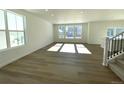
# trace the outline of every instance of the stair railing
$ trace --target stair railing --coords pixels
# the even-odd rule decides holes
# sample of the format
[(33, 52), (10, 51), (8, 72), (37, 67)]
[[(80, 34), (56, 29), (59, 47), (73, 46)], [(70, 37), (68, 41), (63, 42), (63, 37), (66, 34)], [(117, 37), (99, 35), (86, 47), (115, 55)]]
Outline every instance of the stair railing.
[(104, 51), (103, 64), (104, 66), (108, 66), (108, 62), (113, 59), (117, 57), (123, 53), (124, 53), (124, 32), (121, 33), (111, 38), (107, 37), (106, 36)]

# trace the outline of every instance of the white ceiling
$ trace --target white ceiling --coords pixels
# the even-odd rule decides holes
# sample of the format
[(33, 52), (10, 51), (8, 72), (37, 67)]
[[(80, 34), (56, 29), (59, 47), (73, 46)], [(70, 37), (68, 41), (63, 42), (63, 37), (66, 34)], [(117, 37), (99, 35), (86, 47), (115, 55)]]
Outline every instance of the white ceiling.
[(54, 24), (72, 23), (81, 23), (95, 21), (111, 20), (124, 20), (124, 9), (118, 9), (120, 10), (113, 9), (109, 10), (111, 9), (101, 9), (103, 10), (99, 9), (26, 9), (25, 11), (32, 13), (40, 17), (41, 17), (46, 20)]

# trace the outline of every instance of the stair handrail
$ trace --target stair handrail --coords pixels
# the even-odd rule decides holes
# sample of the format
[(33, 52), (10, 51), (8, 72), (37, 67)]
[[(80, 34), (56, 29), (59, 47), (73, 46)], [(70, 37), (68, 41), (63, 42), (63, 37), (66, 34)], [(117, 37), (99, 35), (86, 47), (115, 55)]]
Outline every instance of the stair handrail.
[(122, 32), (120, 33), (115, 36), (114, 36), (111, 38), (110, 39), (116, 38), (118, 36), (122, 35), (124, 32)]
[(108, 62), (116, 57), (123, 52), (124, 54), (124, 32), (119, 33), (118, 35), (111, 37), (113, 38), (106, 37), (105, 42), (104, 51), (103, 60), (103, 64), (104, 66), (108, 66)]

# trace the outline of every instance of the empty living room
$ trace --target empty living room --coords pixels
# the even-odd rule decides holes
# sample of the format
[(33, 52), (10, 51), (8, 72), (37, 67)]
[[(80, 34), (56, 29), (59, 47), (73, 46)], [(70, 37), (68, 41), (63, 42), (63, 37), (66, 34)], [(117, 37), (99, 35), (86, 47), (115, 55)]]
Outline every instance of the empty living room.
[(113, 9), (1, 9), (0, 12), (0, 83), (3, 84), (123, 84), (124, 82), (124, 19), (124, 9), (117, 9), (119, 10)]

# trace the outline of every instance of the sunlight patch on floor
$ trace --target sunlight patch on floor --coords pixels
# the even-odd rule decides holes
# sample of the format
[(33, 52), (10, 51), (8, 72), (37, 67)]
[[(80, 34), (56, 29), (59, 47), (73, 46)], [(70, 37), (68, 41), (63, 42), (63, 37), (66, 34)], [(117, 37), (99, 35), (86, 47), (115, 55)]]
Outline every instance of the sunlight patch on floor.
[(58, 43), (56, 44), (52, 47), (47, 50), (49, 51), (53, 51), (57, 52), (60, 48), (62, 45), (62, 43)]
[[(85, 47), (85, 45), (82, 44), (65, 44), (63, 45), (63, 43), (58, 43), (56, 44), (47, 50), (47, 51), (53, 51), (54, 52), (78, 53), (78, 54), (93, 54), (88, 49), (87, 47)], [(62, 46), (63, 45), (63, 46)], [(61, 49), (60, 49), (61, 48)]]
[(64, 44), (64, 45), (60, 51), (61, 52), (74, 53), (75, 53), (75, 49), (74, 44)]
[(78, 53), (85, 54), (91, 54), (91, 52), (82, 44), (76, 44), (77, 49)]

